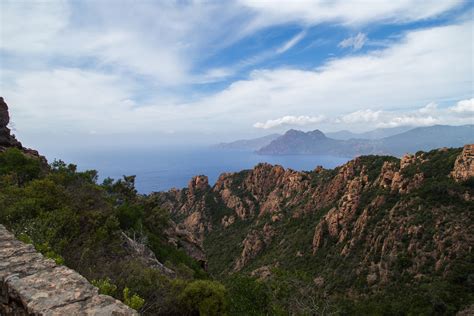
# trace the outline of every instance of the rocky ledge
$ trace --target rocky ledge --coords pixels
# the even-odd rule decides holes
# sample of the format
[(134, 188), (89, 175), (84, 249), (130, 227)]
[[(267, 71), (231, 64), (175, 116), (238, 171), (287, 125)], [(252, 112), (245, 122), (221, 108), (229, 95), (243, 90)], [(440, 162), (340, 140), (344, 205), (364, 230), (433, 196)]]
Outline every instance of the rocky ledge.
[(44, 258), (41, 254), (37, 253), (33, 246), (16, 240), (13, 234), (7, 231), (4, 226), (0, 225), (0, 314), (5, 316), (14, 315), (114, 315), (118, 316), (133, 315), (138, 315), (135, 311), (119, 301), (109, 296), (98, 294), (98, 289), (90, 284), (85, 278), (76, 272), (63, 266), (59, 266), (52, 260)]

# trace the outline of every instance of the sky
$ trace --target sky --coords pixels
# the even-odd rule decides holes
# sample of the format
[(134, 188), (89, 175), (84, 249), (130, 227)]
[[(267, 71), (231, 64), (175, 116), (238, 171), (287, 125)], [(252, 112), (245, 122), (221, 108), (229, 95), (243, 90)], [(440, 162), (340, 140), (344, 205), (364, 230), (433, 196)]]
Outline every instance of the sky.
[(290, 129), (333, 131), (341, 130), (364, 131), (376, 128), (441, 124), (474, 124), (474, 21), (474, 0), (333, 0), (311, 0), (142, 1), (136, 0), (52, 1), (0, 0), (0, 94), (10, 106), (13, 133), (26, 145), (40, 149), (97, 146), (153, 146), (161, 144), (202, 144), (261, 136)]

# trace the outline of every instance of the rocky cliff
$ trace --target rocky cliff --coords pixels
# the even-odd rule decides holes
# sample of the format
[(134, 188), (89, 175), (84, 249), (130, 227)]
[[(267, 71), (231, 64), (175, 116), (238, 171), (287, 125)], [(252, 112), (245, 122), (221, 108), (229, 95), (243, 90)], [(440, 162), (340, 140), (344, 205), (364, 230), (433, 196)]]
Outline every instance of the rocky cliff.
[(467, 145), (462, 149), (441, 149), (404, 156), (400, 159), (387, 156), (361, 156), (331, 171), (318, 167), (310, 172), (302, 172), (262, 163), (251, 170), (222, 174), (212, 188), (204, 176), (195, 177), (186, 189), (154, 194), (172, 214), (176, 221), (188, 229), (203, 246), (209, 261), (209, 269), (215, 276), (225, 276), (239, 271), (269, 277), (273, 268), (300, 270), (310, 275), (321, 288), (343, 290), (355, 296), (366, 290), (373, 291), (398, 282), (431, 282), (434, 276), (449, 278), (468, 262), (472, 262), (474, 191), (470, 181), (474, 176), (473, 161), (474, 156), (473, 145)]
[(83, 277), (76, 272), (63, 266), (58, 266), (52, 259), (46, 259), (40, 254), (36, 252), (34, 247), (23, 243), (19, 241), (0, 224), (0, 315), (109, 315), (138, 315), (135, 311), (112, 297), (98, 294), (98, 289), (93, 286)]
[(0, 97), (0, 149), (3, 148), (13, 147), (22, 148), (22, 146), (20, 142), (16, 140), (16, 138), (12, 135), (10, 130), (8, 127), (9, 121), (10, 123), (10, 118), (9, 114), (8, 107), (3, 98), (4, 97)]

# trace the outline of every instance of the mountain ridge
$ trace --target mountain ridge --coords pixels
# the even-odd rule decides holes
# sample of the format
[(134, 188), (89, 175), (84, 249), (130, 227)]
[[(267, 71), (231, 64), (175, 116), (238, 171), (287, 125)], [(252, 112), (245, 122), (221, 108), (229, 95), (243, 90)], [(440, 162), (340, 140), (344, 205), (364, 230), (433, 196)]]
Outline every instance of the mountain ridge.
[[(468, 143), (474, 142), (474, 125), (448, 126), (450, 125), (436, 125), (428, 127), (419, 127), (411, 129), (402, 133), (379, 139), (359, 139), (339, 140), (328, 137), (318, 130), (307, 132), (301, 132), (297, 133), (292, 129), (257, 151), (258, 154), (271, 155), (282, 155), (321, 154), (338, 155), (348, 157), (354, 157), (359, 155), (378, 154), (386, 154), (400, 156), (409, 152), (414, 152), (418, 150), (429, 150), (442, 147), (458, 147)], [(320, 136), (315, 138), (314, 133)]]

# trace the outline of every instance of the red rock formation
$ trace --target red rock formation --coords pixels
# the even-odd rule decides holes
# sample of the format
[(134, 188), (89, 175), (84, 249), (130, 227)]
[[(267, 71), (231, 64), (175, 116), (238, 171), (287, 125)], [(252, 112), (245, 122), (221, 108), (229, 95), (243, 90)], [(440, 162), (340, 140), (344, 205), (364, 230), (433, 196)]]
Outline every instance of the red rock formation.
[[(187, 189), (158, 194), (162, 199), (180, 219), (181, 225), (195, 237), (201, 245), (206, 236), (214, 231), (231, 230), (237, 223), (247, 228), (240, 244), (240, 251), (229, 271), (239, 271), (253, 261), (279, 237), (280, 243), (285, 233), (283, 226), (286, 222), (324, 210), (324, 214), (315, 222), (312, 242), (306, 249), (298, 248), (291, 253), (305, 257), (311, 253), (316, 257), (322, 248), (335, 246), (340, 255), (349, 257), (356, 253), (363, 254), (357, 274), (363, 274), (369, 285), (383, 284), (392, 278), (391, 266), (399, 254), (407, 252), (415, 258), (412, 269), (414, 277), (419, 274), (419, 268), (433, 259), (440, 272), (449, 266), (450, 259), (466, 251), (466, 243), (461, 241), (466, 234), (466, 228), (456, 230), (459, 224), (456, 218), (449, 217), (446, 209), (434, 208), (429, 210), (429, 216), (439, 221), (440, 233), (435, 235), (437, 248), (431, 251), (420, 239), (423, 232), (423, 226), (413, 224), (415, 218), (426, 210), (416, 210), (416, 203), (402, 202), (401, 196), (408, 196), (426, 182), (422, 166), (430, 161), (425, 154), (405, 155), (398, 163), (395, 159), (388, 159), (374, 171), (365, 164), (372, 158), (357, 158), (332, 171), (319, 168), (310, 173), (297, 171), (267, 164), (259, 164), (254, 169), (238, 173), (223, 173), (212, 188), (207, 188), (207, 182), (192, 180), (193, 185)], [(472, 169), (472, 146), (467, 146), (458, 158), (452, 176), (459, 175), (463, 179)], [(193, 194), (196, 183), (206, 183), (198, 194)], [(389, 201), (391, 195), (400, 197), (400, 201)], [(373, 262), (373, 258), (385, 258), (381, 261)], [(370, 196), (369, 200), (360, 200), (364, 197)]]
[(470, 144), (464, 146), (462, 153), (458, 157), (455, 162), (454, 168), (451, 175), (456, 181), (465, 181), (473, 177), (474, 177), (474, 144)]

